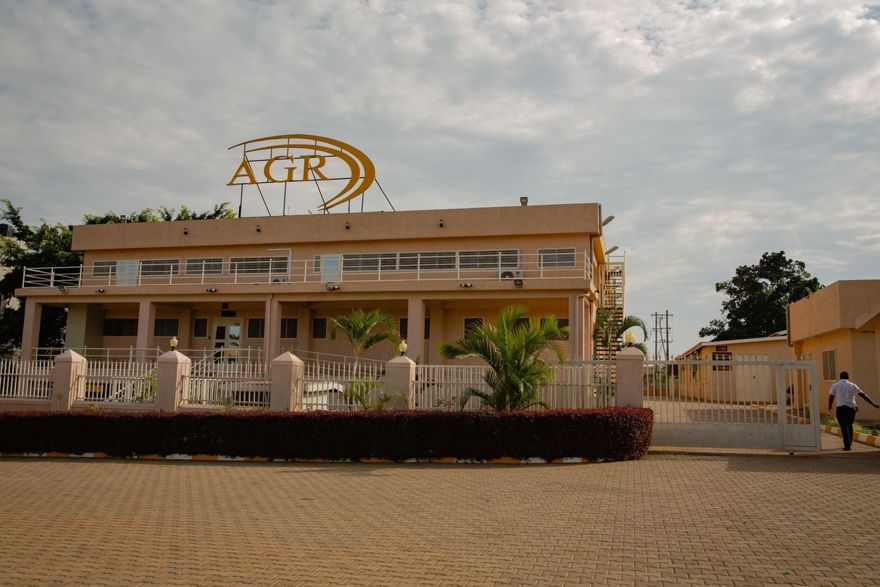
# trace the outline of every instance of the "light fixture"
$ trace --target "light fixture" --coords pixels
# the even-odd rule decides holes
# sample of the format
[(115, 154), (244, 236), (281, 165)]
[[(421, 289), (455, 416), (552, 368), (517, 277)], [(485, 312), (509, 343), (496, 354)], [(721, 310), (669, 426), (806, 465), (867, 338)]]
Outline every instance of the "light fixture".
[(441, 218), (439, 221), (439, 227), (442, 228), (444, 227), (444, 220)]
[(619, 247), (616, 245), (614, 246), (613, 246), (607, 250), (605, 252), (606, 255), (609, 255), (617, 250), (618, 250)]
[(188, 227), (184, 227), (183, 229), (183, 233), (184, 235), (188, 235), (189, 234), (189, 230)]
[(103, 288), (97, 288), (96, 287), (95, 292), (101, 294), (105, 293), (105, 289)]
[(345, 228), (346, 230), (350, 230), (351, 227), (350, 222), (346, 222), (345, 224)]
[(615, 219), (615, 216), (611, 215), (610, 215), (603, 220), (601, 225), (604, 227)]
[(257, 224), (256, 227), (256, 232), (262, 232), (262, 229), (260, 224)]
[(178, 346), (179, 342), (176, 336), (172, 336), (169, 342), (170, 350), (172, 351), (176, 350), (177, 346)]
[(64, 285), (57, 285), (57, 289), (63, 294), (68, 294), (69, 292), (68, 288)]
[(521, 278), (515, 278), (513, 281), (514, 286), (518, 288), (524, 287), (523, 286), (523, 279)]
[(459, 285), (460, 288), (472, 288), (473, 286), (473, 284), (469, 282), (463, 282), (459, 283)]
[(326, 290), (329, 291), (338, 291), (340, 290), (340, 286), (338, 284), (331, 282), (327, 282), (325, 285)]
[(397, 350), (398, 350), (400, 356), (404, 356), (408, 347), (407, 342), (403, 339), (401, 339), (397, 346)]
[(206, 292), (211, 293), (216, 293), (218, 290), (215, 288), (208, 288), (207, 287)]
[(519, 199), (521, 206), (527, 206), (529, 200), (527, 196), (523, 196), (519, 198)]

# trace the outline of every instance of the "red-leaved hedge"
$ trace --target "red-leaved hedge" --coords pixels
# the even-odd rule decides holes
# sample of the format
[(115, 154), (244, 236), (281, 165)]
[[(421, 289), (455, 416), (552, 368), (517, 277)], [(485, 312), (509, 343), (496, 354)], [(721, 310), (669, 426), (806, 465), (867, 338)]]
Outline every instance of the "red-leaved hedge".
[(607, 408), (586, 410), (551, 410), (492, 414), (472, 412), (414, 411), (322, 412), (273, 413), (269, 412), (196, 413), (50, 412), (22, 412), (0, 413), (0, 453), (66, 452), (80, 453), (102, 452), (114, 456), (186, 454), (203, 454), (284, 459), (352, 459), (379, 458), (395, 460), (453, 457), (462, 459), (485, 460), (502, 457), (555, 459), (569, 457), (610, 460), (638, 459), (646, 453), (651, 440), (653, 415), (648, 408)]

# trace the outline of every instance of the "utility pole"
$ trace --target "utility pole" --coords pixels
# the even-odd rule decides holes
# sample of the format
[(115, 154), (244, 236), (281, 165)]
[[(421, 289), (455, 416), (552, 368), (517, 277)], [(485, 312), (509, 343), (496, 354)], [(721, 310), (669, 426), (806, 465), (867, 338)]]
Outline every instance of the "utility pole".
[(663, 313), (656, 312), (651, 315), (654, 321), (652, 332), (654, 337), (654, 359), (659, 361), (661, 352), (665, 361), (669, 361), (670, 343), (672, 342), (671, 325), (671, 318), (674, 316), (667, 310)]

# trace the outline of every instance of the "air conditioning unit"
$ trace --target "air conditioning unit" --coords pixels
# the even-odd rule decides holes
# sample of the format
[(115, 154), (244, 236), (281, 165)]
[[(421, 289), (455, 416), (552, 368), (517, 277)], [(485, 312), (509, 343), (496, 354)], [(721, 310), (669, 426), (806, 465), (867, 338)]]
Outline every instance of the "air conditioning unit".
[(271, 279), (271, 283), (276, 284), (284, 283), (288, 283), (289, 279), (286, 277), (272, 277)]
[(510, 270), (506, 270), (501, 273), (500, 277), (503, 279), (522, 279), (523, 275), (523, 272), (519, 270), (512, 271)]

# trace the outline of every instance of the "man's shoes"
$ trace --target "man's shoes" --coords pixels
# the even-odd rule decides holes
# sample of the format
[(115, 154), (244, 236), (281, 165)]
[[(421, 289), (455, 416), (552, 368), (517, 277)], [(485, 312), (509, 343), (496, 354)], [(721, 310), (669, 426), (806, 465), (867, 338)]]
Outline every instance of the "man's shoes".
[(846, 451), (851, 451), (851, 448), (849, 447), (844, 447), (843, 450)]

